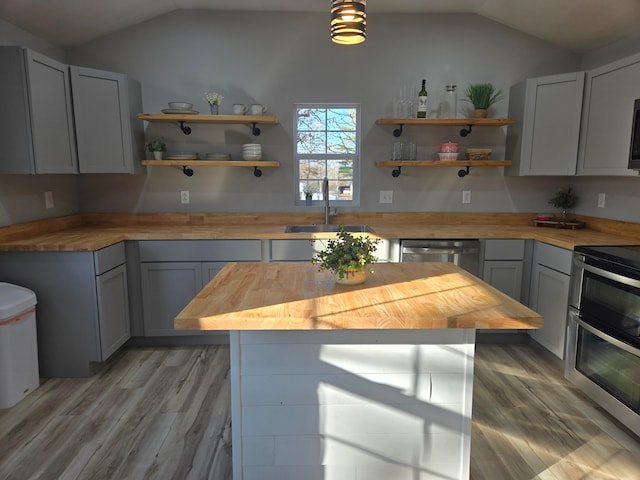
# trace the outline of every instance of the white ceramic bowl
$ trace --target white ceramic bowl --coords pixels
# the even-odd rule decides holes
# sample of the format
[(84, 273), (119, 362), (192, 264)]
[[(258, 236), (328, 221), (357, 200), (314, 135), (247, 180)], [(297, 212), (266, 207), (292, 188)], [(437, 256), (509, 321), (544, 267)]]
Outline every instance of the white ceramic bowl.
[(259, 155), (243, 154), (243, 159), (246, 160), (261, 160), (263, 156)]
[(192, 103), (182, 102), (169, 102), (168, 104), (170, 108), (170, 109), (185, 110), (190, 110), (194, 107)]
[(458, 152), (438, 152), (438, 154), (440, 158), (439, 159), (444, 161), (457, 160), (458, 156)]

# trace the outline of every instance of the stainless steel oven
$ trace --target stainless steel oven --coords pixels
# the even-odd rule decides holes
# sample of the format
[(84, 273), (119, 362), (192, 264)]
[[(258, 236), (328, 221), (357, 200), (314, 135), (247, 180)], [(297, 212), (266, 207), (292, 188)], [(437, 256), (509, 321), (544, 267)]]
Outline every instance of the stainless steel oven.
[(616, 247), (575, 247), (570, 292), (567, 333), (567, 353), (565, 363), (565, 376), (636, 435), (640, 436), (640, 247), (634, 246)]

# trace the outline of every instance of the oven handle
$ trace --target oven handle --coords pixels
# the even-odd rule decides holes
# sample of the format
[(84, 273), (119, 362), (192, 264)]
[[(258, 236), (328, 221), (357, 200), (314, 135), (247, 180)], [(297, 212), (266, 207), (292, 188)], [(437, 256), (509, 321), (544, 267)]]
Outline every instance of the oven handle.
[(636, 348), (609, 335), (604, 333), (586, 322), (580, 318), (576, 312), (570, 312), (570, 316), (583, 328), (589, 332), (610, 343), (640, 358), (640, 349)]
[(602, 269), (586, 263), (574, 257), (574, 264), (579, 267), (585, 270), (605, 278), (630, 286), (637, 288), (640, 288), (640, 281), (635, 279), (631, 278)]

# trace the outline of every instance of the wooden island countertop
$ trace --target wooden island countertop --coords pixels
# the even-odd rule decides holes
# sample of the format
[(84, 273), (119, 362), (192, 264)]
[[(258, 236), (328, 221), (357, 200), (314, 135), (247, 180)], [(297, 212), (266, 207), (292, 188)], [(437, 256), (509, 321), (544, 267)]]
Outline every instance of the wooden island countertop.
[(350, 329), (537, 329), (543, 326), (543, 317), (451, 263), (378, 263), (363, 285), (337, 285), (331, 274), (309, 263), (263, 263), (244, 262), (227, 264), (175, 318), (175, 328), (185, 330), (327, 330)]

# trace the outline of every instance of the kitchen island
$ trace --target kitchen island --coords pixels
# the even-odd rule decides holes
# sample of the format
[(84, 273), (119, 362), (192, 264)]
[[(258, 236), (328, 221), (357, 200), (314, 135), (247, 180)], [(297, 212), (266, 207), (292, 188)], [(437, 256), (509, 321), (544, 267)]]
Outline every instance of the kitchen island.
[(337, 285), (330, 274), (308, 263), (229, 263), (174, 320), (176, 329), (231, 330), (232, 431), (234, 480), (294, 479), (319, 480), (469, 478), (474, 346), (476, 329), (530, 329), (542, 327), (542, 317), (451, 263), (378, 264), (364, 285)]

